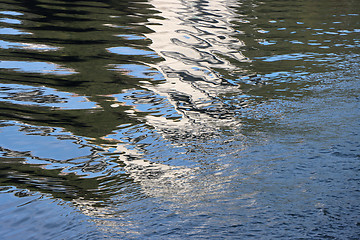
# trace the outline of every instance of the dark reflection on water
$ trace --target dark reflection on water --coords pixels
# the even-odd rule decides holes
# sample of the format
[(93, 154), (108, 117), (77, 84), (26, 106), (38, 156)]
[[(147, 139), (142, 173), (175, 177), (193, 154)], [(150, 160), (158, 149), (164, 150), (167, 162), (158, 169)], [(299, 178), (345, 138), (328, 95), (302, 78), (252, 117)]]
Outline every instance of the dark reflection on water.
[(97, 1), (8, 0), (0, 2), (0, 186), (1, 236), (5, 239), (133, 239), (182, 239), (187, 238), (246, 239), (357, 239), (359, 235), (359, 136), (359, 58), (360, 6), (357, 1), (199, 1)]

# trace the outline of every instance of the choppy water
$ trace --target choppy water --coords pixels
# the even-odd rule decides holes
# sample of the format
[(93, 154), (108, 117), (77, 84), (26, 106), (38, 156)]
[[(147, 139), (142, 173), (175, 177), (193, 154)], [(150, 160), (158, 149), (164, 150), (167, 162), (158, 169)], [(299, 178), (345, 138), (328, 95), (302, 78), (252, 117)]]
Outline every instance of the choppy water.
[(359, 175), (360, 137), (359, 90), (360, 2), (355, 0), (285, 1), (216, 0), (206, 1), (167, 0), (129, 1), (0, 0), (0, 234), (3, 239), (360, 239)]

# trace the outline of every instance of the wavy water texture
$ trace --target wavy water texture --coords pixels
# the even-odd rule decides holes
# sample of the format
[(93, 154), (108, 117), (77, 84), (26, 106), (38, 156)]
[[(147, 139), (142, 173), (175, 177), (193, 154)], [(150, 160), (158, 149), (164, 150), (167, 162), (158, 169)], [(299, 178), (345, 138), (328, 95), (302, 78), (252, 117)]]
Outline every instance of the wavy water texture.
[(126, 1), (5, 0), (0, 2), (0, 222), (0, 236), (5, 239), (164, 239), (306, 239), (341, 238), (356, 239), (359, 235), (358, 206), (359, 110), (359, 1), (277, 1), (164, 0)]
[(230, 107), (221, 101), (220, 94), (239, 92), (239, 88), (225, 79), (216, 69), (223, 69), (228, 72), (239, 71), (238, 67), (226, 58), (239, 62), (249, 62), (249, 59), (242, 55), (240, 48), (244, 43), (232, 36), (235, 32), (230, 23), (234, 13), (228, 8), (229, 3), (214, 1), (210, 2), (162, 1), (152, 1), (151, 3), (156, 9), (162, 12), (158, 14), (163, 18), (159, 20), (152, 20), (148, 25), (154, 32), (146, 35), (153, 43), (149, 46), (165, 59), (157, 67), (166, 78), (166, 82), (153, 86), (145, 86), (160, 95), (166, 96), (168, 100), (172, 103), (184, 118), (176, 124), (167, 123), (166, 119), (161, 119), (152, 117), (147, 120), (159, 128), (168, 129), (175, 125), (177, 130), (196, 132), (195, 123), (203, 129), (208, 128), (208, 132), (215, 132), (216, 125), (234, 126), (238, 124), (235, 119)]

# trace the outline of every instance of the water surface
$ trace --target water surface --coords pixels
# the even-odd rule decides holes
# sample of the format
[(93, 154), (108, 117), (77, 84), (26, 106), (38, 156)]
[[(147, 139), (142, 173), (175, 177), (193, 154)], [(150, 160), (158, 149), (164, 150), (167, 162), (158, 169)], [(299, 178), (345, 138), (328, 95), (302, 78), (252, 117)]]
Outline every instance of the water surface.
[(360, 238), (359, 177), (359, 86), (360, 6), (358, 1), (239, 1), (189, 1), (175, 0), (121, 1), (7, 0), (0, 3), (0, 218), (0, 235), (5, 239), (356, 239)]

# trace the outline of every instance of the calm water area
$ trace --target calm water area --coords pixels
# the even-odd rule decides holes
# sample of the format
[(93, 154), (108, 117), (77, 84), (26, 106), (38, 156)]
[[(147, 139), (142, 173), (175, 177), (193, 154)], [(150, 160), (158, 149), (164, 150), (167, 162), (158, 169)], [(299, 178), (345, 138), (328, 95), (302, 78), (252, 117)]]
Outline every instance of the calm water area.
[(360, 239), (360, 38), (360, 1), (356, 0), (225, 0), (82, 0), (0, 0), (0, 238), (5, 240), (74, 239)]

